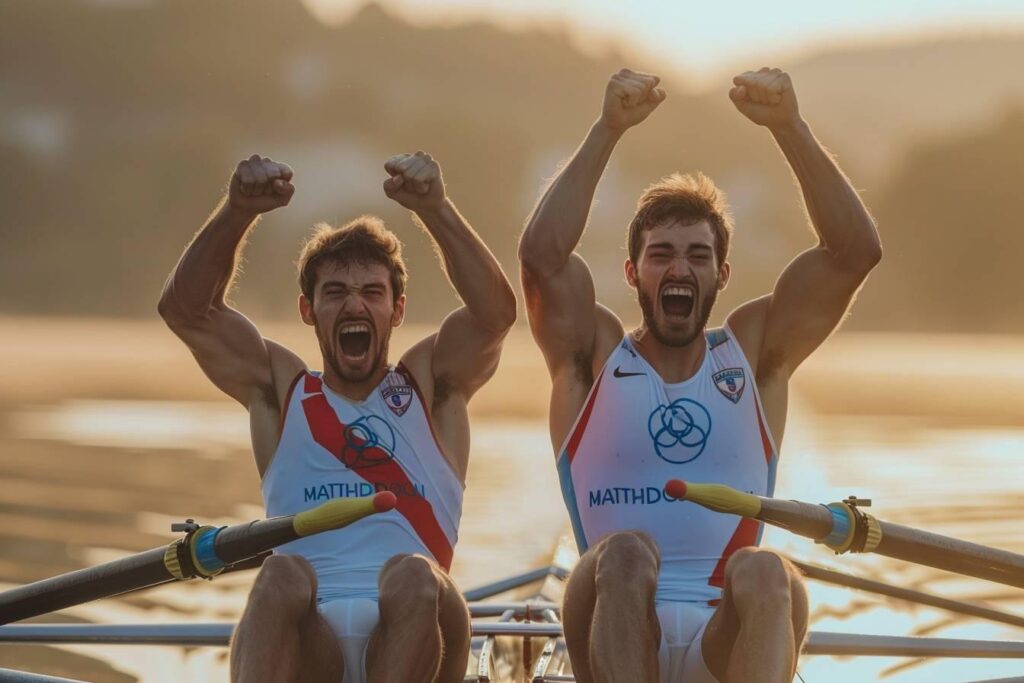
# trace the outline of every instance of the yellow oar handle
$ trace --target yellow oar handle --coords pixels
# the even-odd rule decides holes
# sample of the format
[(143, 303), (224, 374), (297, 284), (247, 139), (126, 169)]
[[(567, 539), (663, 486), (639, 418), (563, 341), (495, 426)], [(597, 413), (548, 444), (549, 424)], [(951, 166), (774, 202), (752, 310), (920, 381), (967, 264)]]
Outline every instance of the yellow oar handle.
[(293, 527), (296, 533), (301, 537), (343, 527), (372, 514), (389, 510), (395, 507), (397, 500), (395, 494), (389, 491), (382, 491), (371, 497), (357, 498), (341, 498), (330, 501), (310, 510), (299, 513), (294, 516)]
[(665, 493), (671, 498), (686, 500), (694, 502), (717, 512), (740, 515), (746, 517), (756, 518), (761, 512), (761, 500), (756, 496), (742, 492), (721, 484), (712, 484), (692, 483), (677, 479), (672, 479), (665, 485)]

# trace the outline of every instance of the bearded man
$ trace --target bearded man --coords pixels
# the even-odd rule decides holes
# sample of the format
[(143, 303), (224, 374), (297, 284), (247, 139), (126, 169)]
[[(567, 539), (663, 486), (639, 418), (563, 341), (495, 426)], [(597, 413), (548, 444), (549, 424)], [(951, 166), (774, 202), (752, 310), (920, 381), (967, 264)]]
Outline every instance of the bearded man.
[(391, 331), (402, 323), (406, 307), (406, 270), (398, 238), (377, 218), (365, 215), (337, 229), (322, 225), (302, 251), (299, 264), (299, 314), (319, 341), (323, 372), (312, 371), (294, 352), (262, 336), (253, 323), (225, 301), (235, 276), (244, 239), (260, 215), (288, 204), (295, 190), (291, 168), (257, 155), (237, 164), (226, 198), (186, 250), (167, 282), (158, 310), (188, 347), (211, 382), (249, 411), (253, 449), (268, 516), (294, 514), (335, 497), (365, 496), (385, 489), (397, 494), (396, 510), (369, 517), (349, 527), (288, 543), (264, 562), (232, 640), (231, 675), (237, 681), (463, 681), (469, 649), (470, 619), (466, 603), (447, 574), (457, 537), (469, 451), (468, 400), (495, 372), (504, 338), (516, 316), (515, 296), (497, 261), (447, 197), (438, 163), (422, 152), (395, 156), (385, 164), (384, 193), (414, 213), (433, 239), (446, 272), (465, 305), (446, 317), (437, 331), (411, 347), (394, 366), (388, 360)]
[(792, 681), (807, 622), (807, 595), (793, 567), (776, 553), (758, 549), (759, 523), (666, 498), (661, 489), (670, 478), (719, 483), (770, 497), (786, 419), (788, 383), (793, 372), (838, 326), (861, 284), (882, 255), (874, 223), (852, 187), (801, 117), (790, 77), (776, 68), (737, 75), (728, 96), (743, 115), (770, 131), (797, 177), (818, 243), (787, 265), (770, 294), (748, 302), (729, 313), (722, 328), (706, 329), (714, 301), (730, 280), (729, 244), (733, 227), (723, 193), (705, 175), (672, 175), (648, 187), (627, 230), (626, 282), (636, 291), (643, 322), (628, 333), (615, 313), (596, 302), (592, 272), (575, 249), (584, 231), (595, 189), (616, 144), (628, 129), (644, 121), (667, 96), (655, 76), (623, 69), (607, 84), (602, 112), (579, 149), (550, 185), (529, 221), (520, 243), (521, 273), (532, 332), (543, 353), (552, 379), (550, 431), (563, 492), (581, 555), (566, 590), (563, 609), (564, 635), (578, 681)]

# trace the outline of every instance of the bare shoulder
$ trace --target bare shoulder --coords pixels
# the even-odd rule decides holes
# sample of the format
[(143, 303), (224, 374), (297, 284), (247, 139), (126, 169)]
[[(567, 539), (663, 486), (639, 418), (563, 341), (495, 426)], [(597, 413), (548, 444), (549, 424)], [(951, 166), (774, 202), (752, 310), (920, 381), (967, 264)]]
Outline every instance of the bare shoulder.
[(274, 398), (281, 411), (285, 410), (288, 395), (298, 376), (309, 368), (307, 364), (296, 354), (286, 347), (270, 339), (266, 339), (266, 344), (269, 356), (274, 393)]
[(271, 385), (251, 396), (247, 406), (250, 424), (250, 433), (254, 456), (259, 474), (261, 478), (266, 474), (278, 448), (292, 391), (307, 366), (295, 353), (278, 343), (266, 338), (265, 342), (270, 362)]
[(401, 363), (418, 387), (424, 408), (428, 415), (441, 452), (460, 481), (464, 482), (467, 474), (470, 442), (470, 431), (467, 402), (462, 393), (444, 379), (435, 377), (433, 366), (433, 354), (438, 335), (434, 332), (407, 350), (401, 359)]
[(604, 366), (608, 358), (622, 340), (625, 334), (625, 328), (619, 317), (612, 311), (599, 302), (596, 306), (596, 318), (597, 322), (595, 333), (594, 346), (590, 362), (592, 370), (592, 378), (595, 378)]
[(590, 345), (578, 345), (567, 362), (552, 368), (552, 393), (550, 409), (550, 436), (556, 454), (583, 407), (598, 375), (602, 370), (608, 358), (623, 338), (624, 328), (618, 317), (603, 305), (597, 304), (595, 310), (595, 333)]
[(434, 382), (432, 362), (434, 346), (437, 338), (437, 333), (432, 333), (409, 348), (402, 356), (400, 360), (401, 365), (411, 374), (419, 389), (427, 410), (431, 410), (434, 403)]
[(726, 323), (736, 338), (754, 374), (759, 375), (766, 359), (761, 358), (762, 343), (764, 338), (765, 322), (772, 295), (765, 295), (740, 305), (727, 316)]

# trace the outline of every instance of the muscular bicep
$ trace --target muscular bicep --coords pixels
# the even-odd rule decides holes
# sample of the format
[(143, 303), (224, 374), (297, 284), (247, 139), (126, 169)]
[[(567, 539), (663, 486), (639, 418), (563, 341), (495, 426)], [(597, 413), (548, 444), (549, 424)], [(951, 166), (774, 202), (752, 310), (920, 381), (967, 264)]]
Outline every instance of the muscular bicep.
[(549, 275), (538, 275), (526, 268), (520, 269), (528, 317), (532, 333), (544, 356), (552, 377), (570, 363), (578, 362), (581, 354), (592, 355), (599, 326), (600, 314), (591, 273), (584, 259), (574, 252), (561, 269)]
[(802, 253), (788, 265), (777, 282), (771, 295), (738, 310), (731, 317), (746, 317), (732, 326), (743, 328), (759, 327), (761, 339), (758, 345), (758, 374), (782, 369), (791, 374), (841, 323), (865, 277), (864, 272), (846, 267), (823, 247), (816, 247)]
[(206, 315), (177, 319), (165, 316), (170, 327), (187, 346), (206, 376), (223, 392), (248, 408), (257, 392), (263, 395), (275, 395), (275, 375), (295, 374), (299, 370), (295, 367), (296, 356), (283, 347), (263, 338), (254, 324), (240, 312), (229, 307), (210, 310)]
[(467, 400), (492, 377), (497, 367), (507, 330), (495, 331), (482, 326), (464, 306), (447, 315), (430, 345), (430, 365), (435, 387), (458, 391)]

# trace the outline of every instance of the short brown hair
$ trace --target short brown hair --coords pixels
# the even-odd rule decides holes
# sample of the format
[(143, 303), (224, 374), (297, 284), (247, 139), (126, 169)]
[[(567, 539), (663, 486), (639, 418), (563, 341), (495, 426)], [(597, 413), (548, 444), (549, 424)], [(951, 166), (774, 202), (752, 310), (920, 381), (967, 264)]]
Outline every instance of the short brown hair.
[(711, 225), (715, 239), (715, 253), (720, 267), (728, 255), (733, 224), (724, 193), (703, 173), (681, 175), (676, 173), (663, 178), (646, 188), (638, 201), (636, 213), (629, 226), (627, 237), (627, 247), (630, 260), (635, 263), (639, 257), (642, 233), (658, 225), (667, 219), (674, 219), (685, 225), (692, 225), (705, 220)]
[(376, 263), (386, 266), (389, 270), (393, 296), (396, 301), (404, 292), (407, 274), (401, 251), (402, 246), (396, 235), (385, 227), (381, 219), (370, 214), (359, 217), (336, 229), (325, 223), (316, 224), (314, 233), (303, 246), (298, 263), (300, 289), (307, 299), (312, 302), (316, 283), (317, 268), (324, 262), (369, 264)]

